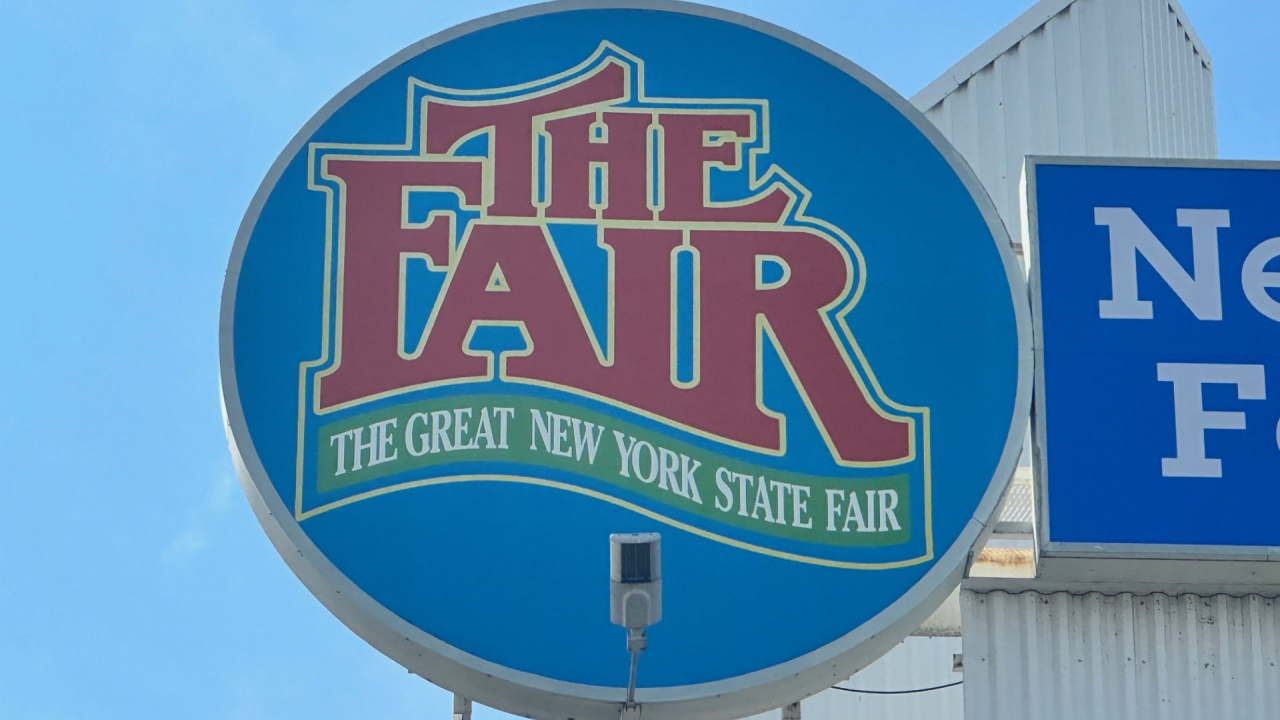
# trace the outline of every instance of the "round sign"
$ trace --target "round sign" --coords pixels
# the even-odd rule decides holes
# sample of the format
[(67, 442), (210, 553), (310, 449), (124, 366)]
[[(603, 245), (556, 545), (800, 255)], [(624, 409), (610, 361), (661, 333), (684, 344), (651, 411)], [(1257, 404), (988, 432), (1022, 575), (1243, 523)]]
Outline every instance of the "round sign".
[(636, 696), (647, 720), (738, 717), (798, 700), (867, 665), (913, 629), (951, 591), (1012, 473), (1029, 413), (1030, 320), (1020, 268), (992, 203), (958, 154), (916, 109), (864, 70), (801, 37), (737, 14), (674, 2), (571, 3), (517, 9), (449, 30), (406, 49), (350, 85), (308, 122), (272, 167), (244, 219), (230, 259), (222, 309), (221, 368), (227, 428), (250, 501), (276, 547), (308, 588), (353, 631), (413, 672), (494, 708), (542, 718), (614, 718), (623, 707), (629, 680), (628, 631), (611, 623), (610, 534), (657, 532), (661, 540), (661, 613), (639, 658)]

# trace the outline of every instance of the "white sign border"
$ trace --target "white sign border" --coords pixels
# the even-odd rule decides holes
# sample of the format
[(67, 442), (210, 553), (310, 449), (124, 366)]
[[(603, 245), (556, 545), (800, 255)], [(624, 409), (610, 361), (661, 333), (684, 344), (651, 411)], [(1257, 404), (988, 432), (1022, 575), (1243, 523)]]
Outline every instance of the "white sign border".
[(239, 228), (228, 265), (220, 318), (220, 361), (224, 422), (241, 484), (269, 538), (300, 580), (334, 615), (367, 642), (414, 673), (456, 693), (512, 714), (544, 719), (611, 720), (619, 716), (624, 692), (618, 688), (568, 683), (506, 668), (459, 650), (422, 631), (382, 607), (331, 564), (305, 534), (273, 488), (250, 439), (241, 407), (234, 365), (233, 326), (237, 282), (247, 245), (265, 202), (289, 163), (312, 135), (335, 111), (367, 86), (412, 57), (464, 35), (496, 25), (545, 14), (588, 9), (640, 9), (699, 16), (736, 24), (787, 42), (845, 72), (887, 101), (929, 139), (962, 181), (980, 210), (1002, 257), (1013, 302), (1018, 338), (1018, 373), (1015, 400), (1006, 444), (986, 492), (963, 531), (929, 571), (895, 602), (858, 628), (825, 646), (780, 665), (728, 679), (686, 686), (638, 689), (637, 696), (647, 720), (726, 720), (766, 711), (816, 693), (872, 663), (915, 629), (957, 587), (974, 544), (982, 537), (1008, 485), (1020, 455), (1031, 403), (1032, 365), (1030, 310), (1022, 268), (991, 198), (961, 155), (914, 106), (871, 74), (832, 51), (794, 33), (743, 14), (675, 0), (558, 0), (499, 13), (454, 26), (403, 49), (343, 89), (305, 124), (276, 160), (256, 193)]
[[(1024, 161), (1021, 192), (1023, 235), (1027, 242), (1028, 282), (1032, 306), (1035, 366), (1034, 402), (1032, 412), (1032, 459), (1035, 478), (1037, 549), (1040, 557), (1051, 565), (1054, 559), (1081, 558), (1127, 560), (1151, 560), (1280, 561), (1280, 548), (1267, 546), (1199, 545), (1147, 543), (1059, 542), (1052, 539), (1050, 510), (1048, 501), (1047, 418), (1045, 390), (1041, 284), (1039, 256), (1039, 227), (1036, 171), (1041, 165), (1189, 169), (1254, 170), (1280, 171), (1280, 161), (1027, 155)], [(1194, 575), (1194, 566), (1167, 567), (1160, 575)]]

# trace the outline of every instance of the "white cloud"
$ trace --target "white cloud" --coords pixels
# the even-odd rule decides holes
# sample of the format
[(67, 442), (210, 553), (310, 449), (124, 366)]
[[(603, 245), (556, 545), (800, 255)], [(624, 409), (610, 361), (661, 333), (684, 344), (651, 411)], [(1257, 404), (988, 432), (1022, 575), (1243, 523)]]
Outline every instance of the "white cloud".
[(210, 545), (209, 525), (225, 511), (235, 493), (236, 482), (233, 471), (228, 467), (222, 467), (217, 473), (204, 498), (189, 511), (186, 526), (172, 539), (161, 556), (164, 561), (172, 564), (185, 565)]
[(164, 554), (164, 559), (169, 562), (180, 564), (185, 564), (197, 554), (208, 546), (208, 540), (207, 533), (202, 523), (194, 522), (172, 539)]
[(215, 515), (221, 514), (227, 507), (230, 500), (234, 497), (237, 484), (234, 471), (229, 468), (223, 468), (215, 480), (207, 497), (205, 505), (208, 512)]

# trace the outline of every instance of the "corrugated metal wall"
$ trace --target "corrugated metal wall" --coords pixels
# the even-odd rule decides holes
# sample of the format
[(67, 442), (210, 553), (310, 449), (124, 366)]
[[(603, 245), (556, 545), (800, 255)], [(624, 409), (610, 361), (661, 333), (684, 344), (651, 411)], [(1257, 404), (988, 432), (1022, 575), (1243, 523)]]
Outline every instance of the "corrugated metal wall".
[[(964, 676), (952, 672), (952, 655), (961, 649), (960, 638), (914, 636), (847, 682), (845, 686), (875, 690), (903, 690), (946, 684), (963, 676), (964, 686), (914, 695), (862, 695), (828, 690), (803, 702), (805, 720), (1058, 720), (1178, 720), (1196, 718), (1280, 720), (1280, 613), (1274, 601), (1260, 598), (1009, 594), (962, 592)], [(964, 155), (991, 195), (1016, 244), (1021, 242), (1019, 184), (1025, 154), (1161, 157), (1217, 157), (1211, 61), (1176, 0), (1042, 0), (911, 99)], [(750, 720), (779, 720), (777, 710)]]
[(1003, 52), (986, 44), (912, 99), (963, 154), (987, 188), (1015, 243), (1021, 243), (1019, 187), (1023, 157), (1030, 154), (1160, 157), (1217, 157), (1211, 63), (1174, 3), (1164, 0), (1043, 0), (1007, 29), (1009, 46)]
[(963, 591), (961, 596), (964, 630), (965, 713), (970, 720), (1197, 720), (1274, 720), (1280, 713), (1280, 603), (1261, 597), (1134, 595), (1008, 593)]
[(1168, 0), (1141, 0), (1143, 40), (1148, 81), (1147, 105), (1149, 121), (1150, 156), (1156, 157), (1215, 158), (1218, 152), (1211, 62), (1200, 47), (1193, 30), (1183, 23), (1183, 15)]
[[(963, 685), (942, 690), (905, 695), (876, 695), (827, 690), (802, 702), (803, 720), (821, 719), (834, 720), (964, 720)], [(910, 637), (871, 665), (840, 685), (865, 690), (896, 691), (945, 685), (962, 679), (962, 675), (953, 671), (953, 656), (961, 652), (961, 640), (957, 637)], [(780, 712), (775, 711), (751, 717), (747, 720), (779, 720)]]

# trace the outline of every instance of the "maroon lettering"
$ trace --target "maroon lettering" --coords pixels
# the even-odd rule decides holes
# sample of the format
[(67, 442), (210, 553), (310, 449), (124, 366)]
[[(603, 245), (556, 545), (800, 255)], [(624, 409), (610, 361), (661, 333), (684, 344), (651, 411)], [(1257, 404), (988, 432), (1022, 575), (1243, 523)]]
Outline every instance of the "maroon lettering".
[[(756, 319), (767, 322), (798, 384), (841, 459), (852, 462), (877, 462), (903, 458), (909, 454), (910, 428), (906, 423), (879, 415), (853, 375), (824, 312), (843, 297), (848, 279), (846, 261), (838, 247), (819, 235), (801, 230), (723, 231), (692, 231), (691, 244), (700, 251), (702, 268), (715, 268), (701, 273), (701, 384), (708, 386), (707, 396), (724, 414), (736, 416), (741, 424), (739, 439), (761, 446), (777, 435), (776, 422), (756, 406), (756, 344), (760, 333)], [(757, 289), (757, 257), (775, 256), (790, 266), (790, 278), (778, 287)]]
[[(540, 380), (572, 387), (596, 382), (603, 369), (598, 361), (583, 319), (579, 314), (541, 228), (533, 225), (516, 226), (475, 224), (438, 305), (438, 310), (420, 357), (413, 361), (438, 380), (485, 377), (488, 371), (487, 357), (468, 353), (466, 338), (474, 326), (489, 323), (522, 323), (532, 345), (527, 355), (507, 357), (505, 365), (510, 376)], [(508, 290), (496, 292), (488, 286), (496, 265), (502, 268)]]
[(339, 320), (338, 366), (321, 381), (321, 405), (330, 407), (397, 388), (419, 384), (429, 379), (421, 365), (403, 361), (399, 354), (401, 323), (399, 312), (403, 253), (425, 254), (436, 266), (448, 266), (452, 223), (448, 217), (436, 216), (426, 227), (403, 227), (403, 187), (438, 187), (459, 189), (468, 205), (479, 203), (482, 171), (480, 162), (421, 160), (390, 161), (371, 159), (330, 159), (327, 164), (328, 173), (342, 182), (345, 231), (342, 258), (343, 278), (338, 300)]
[[(752, 116), (744, 112), (614, 111), (607, 104), (628, 97), (624, 68), (609, 62), (593, 73), (546, 93), (486, 103), (433, 101), (427, 108), (426, 158), (334, 157), (326, 169), (341, 185), (343, 235), (336, 368), (319, 378), (321, 407), (331, 407), (409, 387), (486, 377), (501, 370), (505, 379), (545, 384), (602, 397), (735, 444), (781, 452), (785, 441), (782, 420), (762, 405), (761, 344), (773, 341), (837, 459), (854, 463), (892, 462), (911, 455), (911, 420), (885, 415), (849, 359), (830, 313), (850, 292), (850, 257), (833, 239), (816, 230), (780, 226), (794, 197), (779, 184), (742, 203), (714, 203), (708, 196), (707, 168), (747, 162), (742, 146), (753, 134)], [(535, 135), (543, 117), (550, 140), (547, 218), (603, 221), (599, 243), (609, 253), (610, 312), (608, 328), (590, 328), (535, 203)], [(686, 386), (674, 381), (674, 256), (680, 249), (697, 253), (697, 378)], [(403, 352), (402, 271), (405, 254), (421, 255), (448, 274), (416, 353)], [(486, 163), (492, 198), (458, 250), (451, 252), (455, 229), (445, 216), (412, 227), (404, 221), (406, 189), (455, 189), (471, 207), (483, 204)], [(520, 326), (530, 346), (497, 359), (469, 346), (476, 328), (495, 324)], [(445, 157), (456, 142), (485, 128), (493, 133), (493, 157), (476, 159)], [(650, 168), (650, 127), (655, 117), (662, 128), (662, 167)], [(762, 260), (785, 264), (784, 279), (766, 285), (758, 275)], [(648, 201), (654, 172), (661, 177), (662, 208), (656, 224)], [(603, 210), (591, 189), (602, 182)], [(491, 283), (499, 267), (505, 283)], [(606, 178), (592, 180), (601, 165)]]
[[(740, 141), (750, 136), (751, 118), (744, 114), (686, 114), (664, 113), (659, 116), (664, 136), (664, 204), (661, 219), (672, 221), (756, 222), (765, 223), (779, 222), (791, 199), (781, 187), (775, 186), (764, 195), (742, 204), (729, 206), (714, 206), (707, 202), (708, 192), (706, 174), (708, 163), (717, 163), (732, 167), (737, 159)], [(707, 138), (718, 133), (721, 138), (713, 143)]]
[(489, 211), (494, 216), (531, 217), (536, 215), (533, 192), (534, 159), (533, 119), (538, 116), (620, 99), (625, 96), (625, 74), (621, 66), (610, 63), (580, 81), (566, 85), (554, 92), (529, 98), (520, 97), (486, 104), (457, 104), (431, 103), (427, 110), (427, 152), (445, 154), (456, 142), (471, 133), (486, 128), (492, 128), (494, 153), (493, 164), (493, 201)]
[(556, 119), (547, 122), (546, 127), (551, 139), (551, 202), (546, 215), (558, 218), (595, 218), (597, 212), (590, 206), (591, 163), (604, 163), (607, 206), (601, 215), (606, 219), (652, 220), (653, 214), (647, 203), (647, 183), (648, 131), (651, 115), (615, 112), (603, 114), (604, 122), (600, 123), (601, 135), (598, 139), (593, 133), (596, 117), (595, 113)]

